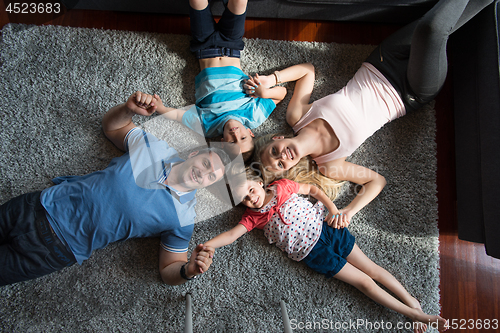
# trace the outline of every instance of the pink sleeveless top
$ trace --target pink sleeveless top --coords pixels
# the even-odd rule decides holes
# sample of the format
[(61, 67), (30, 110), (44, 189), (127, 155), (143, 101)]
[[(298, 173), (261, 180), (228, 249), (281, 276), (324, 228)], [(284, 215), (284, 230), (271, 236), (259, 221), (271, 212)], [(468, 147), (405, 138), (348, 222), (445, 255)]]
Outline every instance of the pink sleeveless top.
[(313, 102), (310, 109), (293, 127), (295, 134), (316, 119), (323, 119), (329, 124), (339, 140), (339, 147), (330, 153), (314, 158), (317, 164), (324, 163), (351, 155), (364, 141), (385, 124), (405, 114), (405, 109), (402, 99), (386, 78), (372, 65), (364, 62), (361, 67), (347, 85), (339, 91)]

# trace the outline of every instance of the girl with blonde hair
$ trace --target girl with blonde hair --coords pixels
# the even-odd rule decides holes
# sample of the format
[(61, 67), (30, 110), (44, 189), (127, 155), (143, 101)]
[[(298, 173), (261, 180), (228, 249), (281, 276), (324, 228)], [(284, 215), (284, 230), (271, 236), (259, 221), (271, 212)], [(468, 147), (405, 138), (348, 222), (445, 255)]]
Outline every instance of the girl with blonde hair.
[[(269, 242), (288, 254), (289, 259), (302, 262), (315, 271), (329, 278), (333, 277), (352, 285), (376, 302), (414, 320), (414, 333), (424, 333), (429, 325), (441, 331), (445, 331), (448, 325), (447, 320), (437, 315), (431, 315), (424, 313), (418, 300), (411, 295), (392, 274), (368, 258), (355, 243), (355, 237), (351, 235), (347, 228), (340, 227), (333, 216), (339, 212), (327, 195), (313, 185), (297, 183), (287, 179), (279, 179), (266, 187), (261, 178), (254, 174), (252, 168), (246, 168), (246, 177), (236, 193), (247, 208), (245, 213), (236, 226), (204, 243), (205, 248), (216, 249), (231, 244), (248, 232), (254, 229), (261, 229)], [(306, 198), (297, 194), (311, 196), (318, 200), (314, 205)], [(381, 284), (394, 294), (393, 296), (375, 282)]]

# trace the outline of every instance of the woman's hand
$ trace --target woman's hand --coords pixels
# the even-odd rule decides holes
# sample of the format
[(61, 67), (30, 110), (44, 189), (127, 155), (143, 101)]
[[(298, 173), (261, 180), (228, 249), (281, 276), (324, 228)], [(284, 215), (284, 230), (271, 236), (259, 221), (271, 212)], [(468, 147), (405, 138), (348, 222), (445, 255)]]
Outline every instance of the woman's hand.
[(276, 78), (274, 74), (261, 76), (259, 74), (255, 74), (255, 76), (250, 76), (250, 79), (257, 85), (261, 85), (265, 88), (270, 88), (276, 85)]
[(350, 223), (352, 216), (351, 212), (346, 209), (336, 210), (338, 211), (331, 213), (329, 211), (329, 213), (325, 219), (328, 225), (334, 228), (338, 229), (348, 227)]
[(325, 219), (325, 220), (330, 227), (337, 229), (343, 228), (348, 226), (349, 222), (346, 215), (341, 213), (336, 214), (330, 213), (329, 213)]
[(335, 204), (328, 199), (327, 201), (323, 203), (328, 210), (328, 214), (325, 219), (326, 222), (330, 227), (338, 229), (341, 227), (341, 217), (340, 219), (341, 214), (339, 210), (337, 208)]
[(345, 208), (340, 210), (339, 211), (339, 212), (341, 216), (339, 218), (339, 222), (341, 223), (341, 227), (348, 227), (354, 214), (351, 210)]

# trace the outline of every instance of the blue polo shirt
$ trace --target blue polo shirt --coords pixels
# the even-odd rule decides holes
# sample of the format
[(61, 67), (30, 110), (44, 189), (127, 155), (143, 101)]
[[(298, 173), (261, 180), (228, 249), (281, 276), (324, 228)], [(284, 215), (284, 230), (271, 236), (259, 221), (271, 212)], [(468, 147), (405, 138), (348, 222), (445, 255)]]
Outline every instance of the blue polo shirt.
[(186, 253), (193, 230), (195, 214), (195, 191), (178, 196), (176, 192), (168, 188), (163, 182), (170, 172), (173, 163), (182, 162), (176, 151), (165, 142), (138, 128), (134, 128), (127, 135), (124, 142), (127, 149), (126, 153), (112, 160), (106, 169), (83, 176), (58, 177), (53, 180), (56, 185), (42, 191), (41, 202), (47, 212), (47, 217), (52, 227), (60, 239), (64, 241), (80, 264), (91, 256), (93, 250), (103, 248), (112, 242), (140, 237), (161, 237), (161, 246), (168, 251), (178, 253)]
[(255, 98), (248, 95), (243, 91), (244, 80), (250, 78), (240, 69), (233, 66), (227, 66), (225, 67), (211, 67), (203, 69), (195, 78), (195, 90), (196, 104), (184, 113), (182, 123), (186, 126), (204, 136), (210, 138), (218, 135), (222, 135), (224, 124), (231, 119), (239, 121), (248, 128), (253, 129), (261, 125), (269, 116), (276, 107), (275, 103), (271, 99), (259, 98)]

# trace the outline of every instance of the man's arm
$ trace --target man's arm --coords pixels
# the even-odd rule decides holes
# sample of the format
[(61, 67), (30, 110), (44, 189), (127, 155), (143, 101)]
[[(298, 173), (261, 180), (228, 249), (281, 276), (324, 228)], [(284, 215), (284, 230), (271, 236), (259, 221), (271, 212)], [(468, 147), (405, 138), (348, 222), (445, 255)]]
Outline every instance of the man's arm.
[[(163, 281), (170, 285), (179, 285), (185, 283), (187, 280), (182, 277), (180, 273), (182, 266), (188, 262), (187, 253), (176, 253), (170, 252), (160, 247), (159, 260), (159, 270)], [(207, 271), (212, 262), (212, 254), (215, 252), (213, 248), (199, 244), (192, 252), (189, 262), (185, 267), (185, 273), (187, 278), (192, 278)]]
[(102, 120), (103, 131), (108, 139), (114, 143), (120, 150), (125, 150), (124, 143), (125, 136), (132, 128), (137, 127), (132, 123), (132, 118), (135, 114), (149, 116), (156, 111), (156, 106), (151, 95), (145, 94), (139, 91), (137, 91), (128, 98), (127, 102), (116, 106), (110, 109), (104, 116)]

